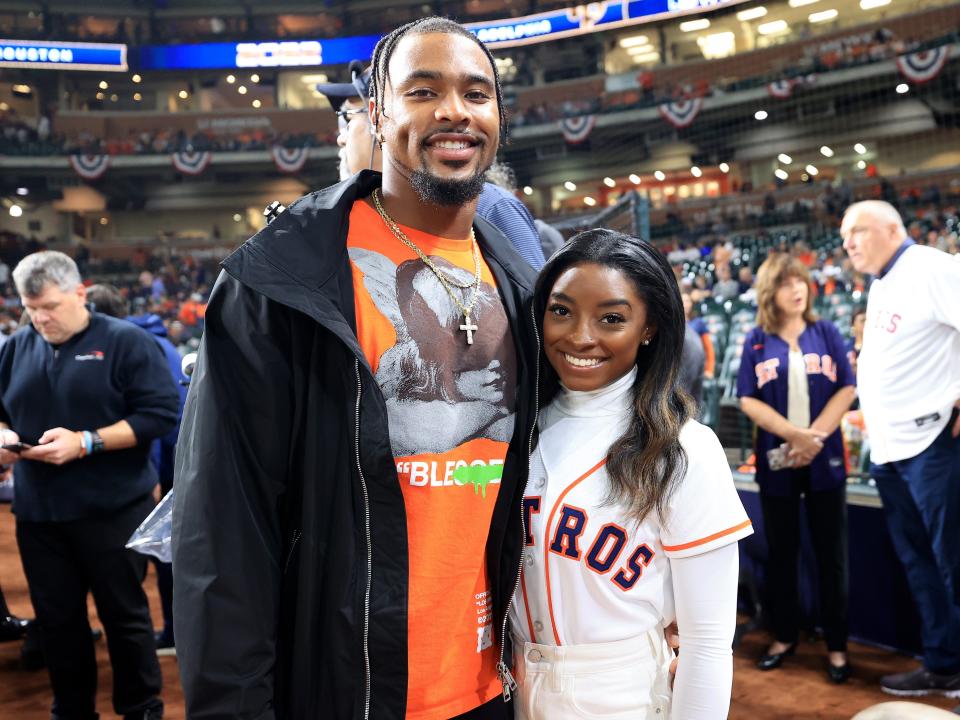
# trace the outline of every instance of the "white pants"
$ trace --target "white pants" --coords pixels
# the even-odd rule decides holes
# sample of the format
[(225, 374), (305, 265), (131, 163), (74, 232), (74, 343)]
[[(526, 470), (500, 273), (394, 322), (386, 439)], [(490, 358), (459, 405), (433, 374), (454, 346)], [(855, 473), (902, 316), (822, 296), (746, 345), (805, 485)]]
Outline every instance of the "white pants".
[(524, 642), (515, 638), (515, 677), (518, 683), (514, 712), (516, 720), (575, 720), (581, 718), (601, 718), (605, 720), (668, 720), (670, 713), (669, 665), (673, 655), (665, 641), (661, 627), (657, 627), (644, 635), (616, 642), (567, 646), (555, 646)]

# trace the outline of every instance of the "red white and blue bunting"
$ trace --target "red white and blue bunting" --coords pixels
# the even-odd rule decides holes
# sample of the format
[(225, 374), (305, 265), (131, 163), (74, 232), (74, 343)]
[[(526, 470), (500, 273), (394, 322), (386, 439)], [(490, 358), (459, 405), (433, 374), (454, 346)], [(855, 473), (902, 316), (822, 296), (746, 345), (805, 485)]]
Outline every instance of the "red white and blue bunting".
[(794, 88), (815, 85), (816, 79), (816, 74), (810, 74), (805, 76), (788, 79), (782, 79), (772, 82), (767, 85), (768, 94), (772, 97), (778, 99), (784, 99), (788, 98), (792, 95)]
[(289, 148), (277, 145), (272, 147), (271, 154), (278, 169), (285, 173), (295, 173), (300, 171), (304, 166), (307, 160), (308, 152), (307, 147)]
[(209, 151), (201, 151), (185, 150), (171, 154), (173, 166), (180, 172), (187, 175), (198, 175), (202, 173), (210, 163), (212, 158), (212, 153)]
[(578, 144), (584, 142), (589, 136), (596, 123), (596, 115), (583, 115), (581, 116), (568, 118), (558, 121), (563, 137), (568, 144)]
[(110, 155), (105, 155), (73, 154), (69, 156), (69, 162), (77, 174), (85, 180), (91, 181), (100, 178), (106, 171), (110, 164)]
[(897, 57), (897, 65), (902, 75), (908, 80), (914, 83), (921, 84), (933, 80), (941, 71), (949, 57), (950, 51), (950, 45), (942, 45), (933, 49), (911, 53)]
[(675, 128), (685, 128), (691, 125), (702, 108), (703, 99), (698, 97), (661, 104), (658, 107), (661, 116)]

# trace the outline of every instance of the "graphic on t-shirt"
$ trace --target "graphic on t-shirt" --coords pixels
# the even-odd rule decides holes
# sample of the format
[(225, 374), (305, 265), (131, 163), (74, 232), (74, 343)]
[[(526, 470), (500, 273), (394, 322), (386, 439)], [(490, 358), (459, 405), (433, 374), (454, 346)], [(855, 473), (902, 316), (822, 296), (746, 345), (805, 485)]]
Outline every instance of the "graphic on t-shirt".
[[(480, 328), (474, 332), (474, 344), (467, 346), (465, 334), (459, 328), (464, 316), (432, 271), (420, 258), (402, 262), (399, 266), (381, 253), (351, 246), (349, 256), (362, 273), (364, 286), (379, 311), (390, 321), (396, 332), (396, 344), (381, 355), (375, 374), (387, 403), (391, 423), (390, 438), (395, 457), (445, 452), (471, 439), (482, 438), (508, 443), (514, 427), (513, 399), (504, 391), (516, 385), (516, 360), (511, 348), (501, 341), (510, 332), (495, 288), (481, 281), (478, 299), (471, 313), (471, 321)], [(450, 279), (470, 287), (453, 289), (465, 305), (473, 294), (473, 274), (439, 257), (430, 258)], [(489, 475), (460, 467), (460, 480), (484, 491)]]

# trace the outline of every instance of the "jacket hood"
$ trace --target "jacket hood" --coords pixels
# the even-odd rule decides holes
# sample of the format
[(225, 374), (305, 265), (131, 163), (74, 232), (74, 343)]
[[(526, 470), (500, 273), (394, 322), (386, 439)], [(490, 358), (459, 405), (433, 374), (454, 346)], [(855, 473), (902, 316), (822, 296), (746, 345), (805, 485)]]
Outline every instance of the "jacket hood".
[(153, 313), (142, 315), (132, 315), (127, 317), (128, 320), (158, 337), (166, 338), (168, 334), (161, 317)]

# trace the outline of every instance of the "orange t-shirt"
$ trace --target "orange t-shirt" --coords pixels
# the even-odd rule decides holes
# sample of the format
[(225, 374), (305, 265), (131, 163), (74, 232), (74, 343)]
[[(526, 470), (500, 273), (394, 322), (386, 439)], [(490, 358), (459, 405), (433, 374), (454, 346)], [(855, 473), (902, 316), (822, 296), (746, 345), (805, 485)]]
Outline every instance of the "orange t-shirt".
[[(500, 695), (492, 602), (486, 567), (486, 544), (503, 465), (515, 420), (516, 357), (511, 332), (492, 274), (482, 259), (480, 295), (470, 317), (474, 343), (468, 345), (463, 315), (429, 267), (412, 250), (398, 240), (371, 206), (358, 200), (351, 211), (347, 243), (352, 267), (359, 343), (386, 399), (390, 439), (405, 503), (409, 553), (408, 654), (409, 660), (407, 718), (422, 720), (446, 719), (468, 711)], [(469, 288), (453, 288), (464, 306), (473, 297), (474, 259), (469, 241), (445, 239), (401, 226), (403, 231), (447, 276)]]

